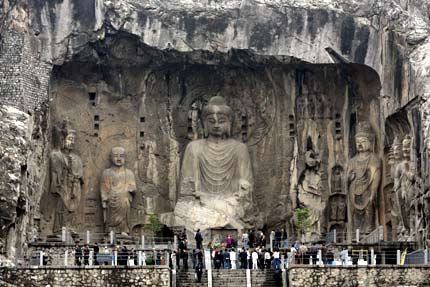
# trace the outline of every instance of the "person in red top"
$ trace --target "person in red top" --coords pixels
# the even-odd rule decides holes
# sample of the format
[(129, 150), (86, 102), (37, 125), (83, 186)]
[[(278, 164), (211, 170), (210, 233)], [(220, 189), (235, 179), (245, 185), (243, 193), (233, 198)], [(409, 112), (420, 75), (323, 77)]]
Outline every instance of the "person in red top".
[(226, 238), (226, 242), (227, 248), (231, 248), (232, 246), (233, 240), (230, 234), (228, 234)]

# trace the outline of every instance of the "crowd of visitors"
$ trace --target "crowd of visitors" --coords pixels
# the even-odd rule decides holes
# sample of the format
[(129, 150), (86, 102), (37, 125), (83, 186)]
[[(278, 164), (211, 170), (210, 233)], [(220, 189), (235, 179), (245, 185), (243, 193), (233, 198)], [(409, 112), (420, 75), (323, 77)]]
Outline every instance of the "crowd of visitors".
[[(130, 266), (146, 266), (149, 261), (150, 264), (161, 265), (166, 264), (165, 259), (162, 252), (156, 252), (154, 258), (148, 258), (145, 252), (136, 250), (129, 248), (125, 245), (115, 245), (105, 246), (101, 251), (98, 244), (96, 243), (91, 247), (87, 244), (81, 247), (79, 244), (76, 244), (74, 252), (74, 263), (76, 266), (101, 265), (109, 265)], [(152, 251), (150, 255), (155, 254)]]

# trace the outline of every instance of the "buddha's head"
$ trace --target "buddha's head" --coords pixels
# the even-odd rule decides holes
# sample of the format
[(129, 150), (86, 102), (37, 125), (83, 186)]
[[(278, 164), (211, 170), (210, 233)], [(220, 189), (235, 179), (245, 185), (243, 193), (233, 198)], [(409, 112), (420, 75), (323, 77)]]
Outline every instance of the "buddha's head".
[(392, 145), (392, 150), (393, 158), (396, 160), (400, 160), (402, 157), (402, 143), (399, 137), (395, 137), (395, 138)]
[(231, 134), (231, 128), (233, 120), (233, 112), (231, 108), (227, 105), (225, 99), (220, 96), (215, 96), (210, 99), (208, 105), (204, 107), (202, 113), (202, 117), (204, 124), (205, 137), (228, 138)]
[(64, 139), (64, 148), (67, 150), (72, 150), (75, 143), (76, 132), (73, 130), (68, 130), (66, 135)]
[(318, 166), (320, 162), (319, 158), (317, 153), (312, 150), (310, 150), (305, 153), (305, 159), (306, 165), (310, 168), (314, 168)]
[(111, 158), (112, 162), (115, 166), (120, 167), (124, 165), (125, 163), (125, 157), (126, 157), (125, 153), (125, 149), (122, 147), (113, 147), (111, 151)]
[(404, 158), (409, 159), (411, 155), (411, 148), (412, 140), (410, 136), (408, 134), (403, 140), (402, 144), (403, 156)]
[(374, 136), (371, 126), (366, 122), (363, 122), (358, 124), (357, 131), (355, 135), (356, 148), (358, 153), (362, 153), (366, 152), (371, 151), (373, 146)]

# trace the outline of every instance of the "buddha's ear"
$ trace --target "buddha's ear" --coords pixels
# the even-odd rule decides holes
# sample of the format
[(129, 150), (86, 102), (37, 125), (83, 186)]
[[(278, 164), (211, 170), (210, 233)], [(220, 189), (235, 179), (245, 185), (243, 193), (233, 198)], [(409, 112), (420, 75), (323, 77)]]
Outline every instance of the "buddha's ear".
[(208, 138), (208, 130), (207, 125), (203, 123), (204, 134), (204, 138)]

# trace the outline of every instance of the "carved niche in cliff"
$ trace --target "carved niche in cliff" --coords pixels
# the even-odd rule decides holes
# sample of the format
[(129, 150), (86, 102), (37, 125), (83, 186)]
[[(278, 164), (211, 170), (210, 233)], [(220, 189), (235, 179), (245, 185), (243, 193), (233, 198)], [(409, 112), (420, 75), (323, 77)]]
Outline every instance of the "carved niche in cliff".
[[(67, 117), (76, 128), (76, 153), (80, 155), (83, 164), (82, 209), (78, 214), (82, 229), (103, 232), (104, 228), (102, 202), (100, 196), (100, 178), (104, 170), (110, 167), (109, 155), (113, 146), (121, 146), (128, 152), (125, 167), (134, 173), (137, 189), (130, 207), (130, 232), (137, 231), (149, 213), (156, 213), (169, 225), (179, 195), (180, 171), (186, 147), (190, 142), (204, 139), (203, 108), (213, 96), (222, 96), (232, 111), (231, 138), (247, 146), (254, 179), (251, 210), (258, 210), (261, 215), (255, 222), (255, 226), (286, 227), (292, 235), (295, 223), (291, 220), (294, 209), (298, 207), (299, 177), (306, 168), (306, 154), (309, 140), (320, 160), (318, 171), (321, 208), (320, 233), (324, 234), (329, 226), (325, 215), (330, 194), (341, 190), (344, 183), (336, 166), (344, 167), (355, 150), (352, 133), (359, 119), (366, 117), (378, 128), (379, 106), (378, 98), (380, 86), (376, 73), (362, 66), (314, 65), (299, 63), (287, 58), (254, 57), (249, 54), (213, 54), (209, 59), (206, 54), (190, 53), (179, 56), (168, 51), (152, 51), (147, 53), (135, 42), (107, 38), (106, 43), (112, 42), (112, 46), (125, 45), (130, 54), (121, 55), (127, 59), (109, 57), (110, 61), (92, 62), (92, 58), (64, 64), (54, 70), (51, 86), (52, 101), (51, 110), (52, 123)], [(380, 141), (380, 130), (376, 130), (376, 150)], [(108, 56), (112, 53), (108, 45), (103, 52)], [(132, 53), (140, 49), (144, 56)], [(152, 57), (157, 57), (157, 61), (148, 61)], [(83, 56), (93, 55), (87, 51)]]

